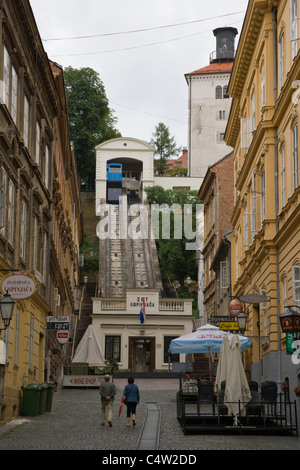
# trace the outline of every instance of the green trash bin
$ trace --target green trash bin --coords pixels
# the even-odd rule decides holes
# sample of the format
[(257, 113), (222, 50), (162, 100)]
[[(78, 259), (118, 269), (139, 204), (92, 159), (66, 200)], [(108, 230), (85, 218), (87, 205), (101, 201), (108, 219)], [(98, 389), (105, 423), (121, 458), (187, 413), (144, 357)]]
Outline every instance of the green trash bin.
[(42, 413), (46, 412), (47, 400), (47, 396), (48, 384), (46, 383), (40, 383), (39, 385), (41, 389), (40, 401), (39, 406), (39, 414), (44, 414)]
[(40, 408), (41, 388), (39, 384), (32, 384), (22, 387), (23, 393), (23, 410), (26, 416), (36, 416), (40, 413)]
[(48, 386), (47, 392), (46, 407), (46, 412), (51, 412), (52, 408), (53, 395), (55, 384), (52, 382), (47, 382)]

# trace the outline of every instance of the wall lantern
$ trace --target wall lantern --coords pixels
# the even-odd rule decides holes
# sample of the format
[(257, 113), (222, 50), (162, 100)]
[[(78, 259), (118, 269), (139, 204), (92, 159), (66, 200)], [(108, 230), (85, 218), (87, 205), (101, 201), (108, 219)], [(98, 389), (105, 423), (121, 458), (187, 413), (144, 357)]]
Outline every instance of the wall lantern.
[(243, 310), (238, 316), (237, 314), (237, 320), (240, 332), (243, 334), (245, 333), (246, 329), (247, 320), (247, 316)]
[(300, 331), (300, 313), (299, 313), (292, 309), (296, 307), (300, 309), (300, 307), (296, 306), (287, 306), (288, 311), (286, 311), (279, 317), (281, 326), (283, 333), (299, 333)]
[(6, 292), (3, 296), (0, 301), (0, 318), (1, 316), (4, 324), (4, 328), (0, 328), (0, 331), (7, 329), (10, 323), (12, 316), (14, 308), (15, 303), (8, 292)]

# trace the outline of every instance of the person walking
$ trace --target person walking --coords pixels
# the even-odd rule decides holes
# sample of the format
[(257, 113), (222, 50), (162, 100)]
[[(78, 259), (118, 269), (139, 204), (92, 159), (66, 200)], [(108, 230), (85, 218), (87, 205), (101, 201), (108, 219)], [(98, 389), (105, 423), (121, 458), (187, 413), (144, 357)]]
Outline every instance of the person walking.
[(116, 393), (116, 389), (115, 385), (111, 382), (110, 381), (110, 376), (105, 374), (104, 381), (100, 386), (99, 391), (101, 398), (102, 415), (101, 426), (105, 425), (106, 411), (107, 408), (108, 416), (108, 421), (110, 428), (112, 425), (112, 415), (113, 411), (114, 397)]
[(134, 383), (134, 377), (130, 376), (129, 378), (128, 376), (128, 383), (125, 387), (124, 389), (124, 393), (123, 393), (126, 401), (127, 411), (127, 417), (128, 421), (127, 426), (130, 426), (130, 419), (132, 415), (132, 422), (134, 427), (136, 424), (135, 420), (136, 412), (136, 407), (139, 403), (140, 399), (140, 395), (138, 386)]

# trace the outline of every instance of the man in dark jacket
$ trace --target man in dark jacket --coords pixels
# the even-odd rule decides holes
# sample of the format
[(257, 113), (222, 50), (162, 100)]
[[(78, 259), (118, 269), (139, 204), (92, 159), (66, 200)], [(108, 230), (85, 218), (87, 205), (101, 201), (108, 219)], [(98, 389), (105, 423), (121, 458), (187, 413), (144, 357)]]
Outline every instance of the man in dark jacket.
[(102, 419), (101, 423), (102, 427), (105, 423), (106, 411), (107, 408), (108, 412), (108, 420), (109, 426), (112, 426), (112, 415), (113, 409), (114, 397), (116, 393), (116, 389), (115, 385), (111, 382), (110, 381), (110, 376), (105, 374), (104, 381), (100, 386), (99, 391), (101, 397), (102, 413)]

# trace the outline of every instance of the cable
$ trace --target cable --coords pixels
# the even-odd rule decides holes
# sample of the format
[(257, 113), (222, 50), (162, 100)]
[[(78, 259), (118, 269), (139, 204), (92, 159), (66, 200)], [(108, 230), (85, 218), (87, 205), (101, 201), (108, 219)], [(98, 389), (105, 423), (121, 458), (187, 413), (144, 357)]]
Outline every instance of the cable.
[(238, 12), (230, 13), (209, 18), (202, 19), (179, 23), (173, 24), (154, 27), (135, 30), (124, 31), (118, 32), (106, 33), (94, 35), (78, 36), (73, 37), (57, 38), (48, 38), (42, 40), (44, 41), (58, 41), (69, 40), (86, 39), (98, 37), (102, 37), (118, 35), (127, 34), (137, 33), (155, 30), (160, 29), (169, 28), (184, 25), (207, 21), (234, 15), (245, 13), (243, 10)]
[(211, 32), (211, 28), (210, 30), (202, 31), (188, 35), (183, 36), (163, 41), (134, 46), (127, 47), (119, 49), (114, 49), (102, 51), (92, 52), (79, 53), (67, 54), (61, 54), (59, 55), (53, 54), (53, 57), (65, 57), (82, 56), (95, 55), (115, 52), (119, 52), (131, 50), (158, 45), (171, 42), (180, 40), (209, 32)]
[(131, 107), (117, 103), (110, 101), (111, 104), (122, 107), (138, 112), (152, 116), (156, 117), (160, 117), (161, 118), (171, 120), (185, 124), (187, 124), (187, 121), (178, 120), (176, 119), (164, 116), (153, 114), (149, 112), (144, 111)]

